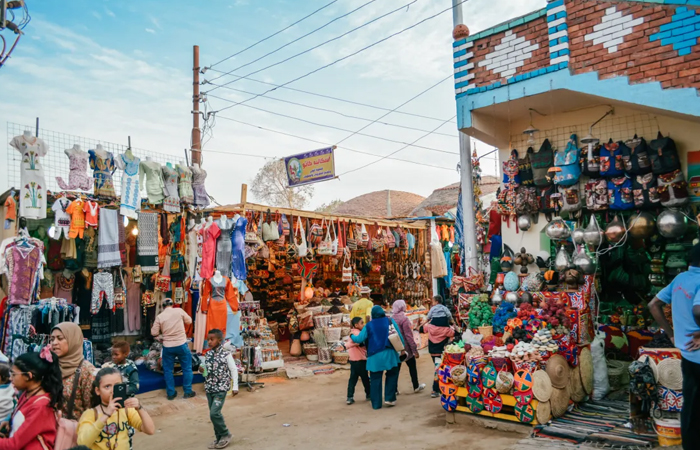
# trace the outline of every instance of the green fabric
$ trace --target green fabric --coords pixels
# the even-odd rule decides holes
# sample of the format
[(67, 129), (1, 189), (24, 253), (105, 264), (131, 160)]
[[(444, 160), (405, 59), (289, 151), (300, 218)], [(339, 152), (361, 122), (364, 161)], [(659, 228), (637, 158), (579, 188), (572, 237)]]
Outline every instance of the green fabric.
[(221, 411), (225, 401), (226, 396), (226, 392), (220, 392), (218, 393), (208, 393), (206, 394), (210, 412), (210, 419), (213, 425), (216, 439), (218, 440), (228, 435), (229, 431), (226, 425)]

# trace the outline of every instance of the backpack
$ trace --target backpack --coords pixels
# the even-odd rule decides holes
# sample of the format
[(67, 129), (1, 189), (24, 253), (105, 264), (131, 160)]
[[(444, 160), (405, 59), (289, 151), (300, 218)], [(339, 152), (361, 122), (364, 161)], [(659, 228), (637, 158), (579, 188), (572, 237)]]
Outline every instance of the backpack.
[(530, 187), (534, 186), (534, 183), (532, 169), (530, 158), (530, 154), (534, 151), (531, 147), (529, 147), (524, 158), (518, 160), (518, 167), (520, 183), (521, 186), (526, 186)]
[(577, 145), (577, 136), (572, 134), (566, 148), (562, 151), (557, 151), (554, 156), (554, 164), (557, 170), (555, 170), (554, 183), (563, 186), (571, 186), (577, 183), (581, 174), (581, 171), (579, 157), (579, 151)]
[(651, 172), (643, 175), (637, 175), (632, 178), (632, 185), (635, 208), (642, 209), (652, 208), (659, 205), (660, 200), (657, 181), (656, 177)]
[(539, 150), (539, 151), (530, 155), (530, 159), (532, 170), (534, 186), (539, 187), (546, 187), (551, 185), (553, 181), (549, 177), (548, 171), (553, 165), (553, 150), (548, 139), (545, 140)]
[(518, 152), (515, 149), (511, 151), (511, 155), (509, 159), (503, 162), (503, 182), (506, 187), (517, 187), (520, 185)]
[(582, 209), (582, 196), (580, 192), (580, 185), (577, 183), (570, 187), (560, 186), (558, 188), (560, 196), (559, 201), (561, 211), (571, 213), (579, 211)]
[(507, 217), (515, 215), (515, 190), (506, 188), (499, 188), (497, 195), (497, 210), (500, 215)]
[(649, 148), (644, 138), (638, 138), (636, 134), (633, 139), (626, 141), (622, 150), (622, 155), (625, 171), (628, 175), (641, 175), (651, 172), (651, 163), (649, 157)]
[(620, 177), (607, 180), (607, 184), (609, 200), (609, 209), (614, 210), (629, 210), (634, 208), (634, 204), (632, 192), (632, 181), (625, 176)]
[(595, 146), (591, 145), (591, 155), (589, 155), (588, 146), (581, 148), (580, 155), (580, 163), (582, 174), (591, 177), (600, 177), (600, 152), (601, 146), (597, 143)]
[(54, 450), (67, 450), (76, 446), (77, 446), (77, 434), (78, 422), (72, 418), (72, 412), (74, 407), (81, 370), (82, 363), (76, 370), (73, 380), (73, 384), (70, 398), (67, 405), (67, 409), (69, 413), (69, 417), (65, 418), (61, 417), (61, 413), (57, 413), (57, 427), (56, 436), (54, 444)]
[(539, 205), (537, 195), (537, 188), (533, 187), (520, 186), (515, 191), (515, 203), (514, 208), (516, 214), (520, 215), (533, 213), (539, 211)]
[(538, 199), (539, 211), (546, 214), (556, 212), (557, 206), (557, 199), (558, 195), (557, 195), (555, 186), (550, 186), (548, 187), (543, 187), (537, 188), (537, 195)]
[(657, 138), (649, 143), (650, 149), (649, 155), (653, 174), (657, 175), (669, 173), (680, 169), (680, 162), (675, 142), (669, 137), (664, 138), (659, 131)]
[(658, 176), (658, 188), (661, 205), (668, 207), (684, 205), (689, 201), (689, 195), (687, 183), (681, 170), (676, 170), (672, 172)]
[(585, 184), (586, 198), (586, 207), (588, 210), (595, 211), (607, 210), (609, 207), (609, 200), (606, 180), (598, 178), (600, 179), (591, 179)]
[(622, 147), (625, 144), (621, 142), (616, 143), (611, 141), (602, 146), (600, 150), (600, 175), (604, 177), (618, 177), (624, 174), (624, 164), (622, 158)]

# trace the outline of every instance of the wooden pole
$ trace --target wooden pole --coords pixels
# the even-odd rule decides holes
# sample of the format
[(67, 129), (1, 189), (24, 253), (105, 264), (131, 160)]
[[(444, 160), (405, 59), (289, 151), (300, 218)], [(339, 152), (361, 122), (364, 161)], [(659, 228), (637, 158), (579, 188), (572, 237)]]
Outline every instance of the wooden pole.
[(200, 98), (200, 86), (199, 75), (200, 71), (199, 62), (199, 46), (195, 45), (193, 48), (193, 108), (192, 112), (193, 118), (193, 126), (191, 136), (191, 159), (193, 164), (201, 165), (201, 145), (200, 114), (199, 108)]

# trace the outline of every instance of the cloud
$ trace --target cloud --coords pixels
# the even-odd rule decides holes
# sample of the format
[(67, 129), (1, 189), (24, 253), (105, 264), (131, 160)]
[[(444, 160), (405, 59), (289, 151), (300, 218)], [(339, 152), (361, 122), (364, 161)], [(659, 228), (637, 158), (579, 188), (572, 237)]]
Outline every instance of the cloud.
[(158, 19), (154, 17), (150, 17), (150, 20), (151, 22), (157, 29), (162, 30), (162, 27), (160, 23), (159, 19)]
[(109, 9), (105, 8), (105, 13), (109, 16), (113, 18), (117, 17), (116, 16), (114, 12)]
[(145, 31), (151, 34), (156, 34), (156, 31), (154, 29), (150, 28), (145, 28)]
[(100, 14), (96, 11), (92, 11), (92, 14), (96, 19), (101, 20), (102, 18), (101, 14)]

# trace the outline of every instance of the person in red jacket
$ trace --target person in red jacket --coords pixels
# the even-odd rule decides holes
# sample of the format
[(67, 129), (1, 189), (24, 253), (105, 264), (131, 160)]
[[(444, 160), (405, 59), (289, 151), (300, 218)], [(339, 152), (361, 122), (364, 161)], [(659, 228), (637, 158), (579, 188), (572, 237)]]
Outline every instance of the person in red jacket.
[[(31, 352), (21, 355), (15, 360), (11, 373), (12, 382), (15, 388), (22, 392), (15, 410), (11, 417), (9, 431), (0, 440), (0, 450), (38, 450), (53, 449), (57, 431), (56, 411), (60, 409), (63, 401), (63, 388), (61, 372), (57, 356), (46, 346), (39, 353)], [(4, 431), (8, 431), (8, 425), (5, 421), (0, 427)]]

